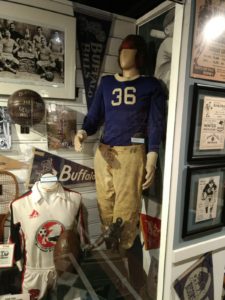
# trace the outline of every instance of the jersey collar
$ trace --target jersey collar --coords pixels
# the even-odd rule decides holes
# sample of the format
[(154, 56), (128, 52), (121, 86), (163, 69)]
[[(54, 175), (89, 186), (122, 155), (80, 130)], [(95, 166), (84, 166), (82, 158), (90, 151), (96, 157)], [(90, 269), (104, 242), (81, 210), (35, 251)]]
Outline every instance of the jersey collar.
[(114, 75), (114, 76), (116, 80), (122, 82), (127, 81), (131, 81), (136, 79), (140, 77), (141, 77), (141, 75), (137, 75), (132, 77), (125, 77), (117, 73)]
[[(42, 198), (43, 200), (43, 198), (39, 189), (38, 186), (40, 183), (39, 181), (35, 183), (32, 188), (32, 199), (33, 203), (38, 203)], [(56, 195), (54, 196), (58, 197), (57, 196), (65, 200), (66, 198), (65, 192), (62, 186), (61, 185), (60, 183), (57, 192), (56, 190)]]

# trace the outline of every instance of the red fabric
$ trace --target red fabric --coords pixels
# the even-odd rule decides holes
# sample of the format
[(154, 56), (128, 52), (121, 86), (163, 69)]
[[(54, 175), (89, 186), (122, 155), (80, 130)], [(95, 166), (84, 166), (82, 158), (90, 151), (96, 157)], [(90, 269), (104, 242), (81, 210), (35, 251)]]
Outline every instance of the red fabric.
[(143, 235), (145, 250), (147, 250), (159, 248), (160, 244), (160, 237), (161, 221), (159, 218), (144, 214), (140, 214), (140, 221), (142, 233)]
[(137, 48), (134, 41), (130, 39), (128, 40), (124, 40), (121, 44), (120, 48), (121, 50), (124, 49), (137, 49)]

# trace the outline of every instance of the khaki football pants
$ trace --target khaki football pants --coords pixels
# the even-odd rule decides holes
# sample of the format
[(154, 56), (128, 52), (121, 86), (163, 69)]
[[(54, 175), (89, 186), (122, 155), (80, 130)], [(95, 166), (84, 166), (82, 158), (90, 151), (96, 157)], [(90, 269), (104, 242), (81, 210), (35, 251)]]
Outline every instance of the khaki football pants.
[(111, 147), (107, 145), (100, 144), (96, 152), (94, 160), (94, 164), (96, 183), (96, 187), (100, 216), (103, 228), (109, 225), (119, 217), (123, 218), (124, 226), (121, 237), (120, 248), (127, 249), (132, 246), (137, 234), (137, 225), (139, 221), (139, 215), (141, 207), (141, 202), (142, 186), (145, 168), (146, 156), (144, 145), (118, 146)]

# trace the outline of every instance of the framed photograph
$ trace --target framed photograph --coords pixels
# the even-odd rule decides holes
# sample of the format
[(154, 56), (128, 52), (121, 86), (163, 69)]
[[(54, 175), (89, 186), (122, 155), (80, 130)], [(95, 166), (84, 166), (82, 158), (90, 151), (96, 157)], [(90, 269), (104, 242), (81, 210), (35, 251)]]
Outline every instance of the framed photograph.
[(47, 115), (46, 120), (47, 128), (48, 150), (65, 149), (73, 149), (74, 145), (74, 138), (76, 130), (76, 112), (65, 105), (61, 105), (53, 103), (47, 103)]
[(140, 23), (138, 29), (138, 33), (143, 36), (147, 43), (148, 59), (149, 60), (146, 64), (147, 68), (146, 72), (150, 75), (154, 76), (160, 80), (163, 84), (168, 93), (169, 92), (170, 76), (171, 67), (172, 51), (172, 47), (174, 27), (175, 13), (175, 7), (174, 3), (164, 3), (158, 7), (152, 12), (151, 11), (148, 19), (142, 23), (140, 19)]
[(212, 1), (204, 0), (195, 1), (195, 11), (194, 30), (192, 51), (191, 68), (191, 77), (216, 81), (225, 82), (225, 46), (223, 36), (223, 32), (221, 24), (221, 20), (225, 17), (225, 1), (211, 0)]
[(185, 196), (184, 215), (183, 228), (182, 237), (184, 238), (192, 235), (197, 234), (215, 229), (224, 226), (224, 195), (225, 173), (225, 165), (217, 165), (212, 166), (190, 167), (187, 168), (187, 175)]
[(190, 134), (188, 152), (188, 162), (208, 162), (209, 160), (214, 162), (219, 161), (225, 159), (225, 145), (224, 141), (225, 133), (225, 89), (203, 85), (198, 84), (194, 84), (192, 104), (191, 120), (190, 125)]
[(37, 91), (42, 97), (49, 98), (54, 98), (75, 99), (75, 36), (76, 28), (75, 17), (63, 15), (57, 13), (27, 6), (21, 4), (9, 3), (5, 1), (1, 3), (0, 18), (0, 78), (1, 94), (10, 95), (14, 92), (20, 89), (29, 89)]
[(3, 150), (10, 150), (11, 148), (12, 143), (11, 128), (11, 119), (8, 113), (8, 108), (3, 106), (0, 106), (0, 151)]

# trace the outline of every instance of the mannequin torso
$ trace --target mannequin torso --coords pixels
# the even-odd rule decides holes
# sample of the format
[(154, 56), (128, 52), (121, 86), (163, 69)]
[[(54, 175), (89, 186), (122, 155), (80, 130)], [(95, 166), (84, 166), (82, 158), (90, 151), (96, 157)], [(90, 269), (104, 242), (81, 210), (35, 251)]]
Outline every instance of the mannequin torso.
[(38, 181), (34, 185), (31, 190), (14, 201), (11, 205), (12, 218), (11, 235), (11, 240), (15, 245), (15, 260), (18, 261), (23, 257), (25, 265), (24, 268), (23, 292), (32, 294), (33, 288), (38, 294), (37, 299), (42, 299), (47, 289), (53, 285), (56, 279), (55, 268), (53, 253), (56, 243), (60, 235), (66, 230), (77, 228), (77, 221), (80, 213), (81, 201), (81, 196), (79, 193), (63, 188), (59, 182), (42, 182)]

